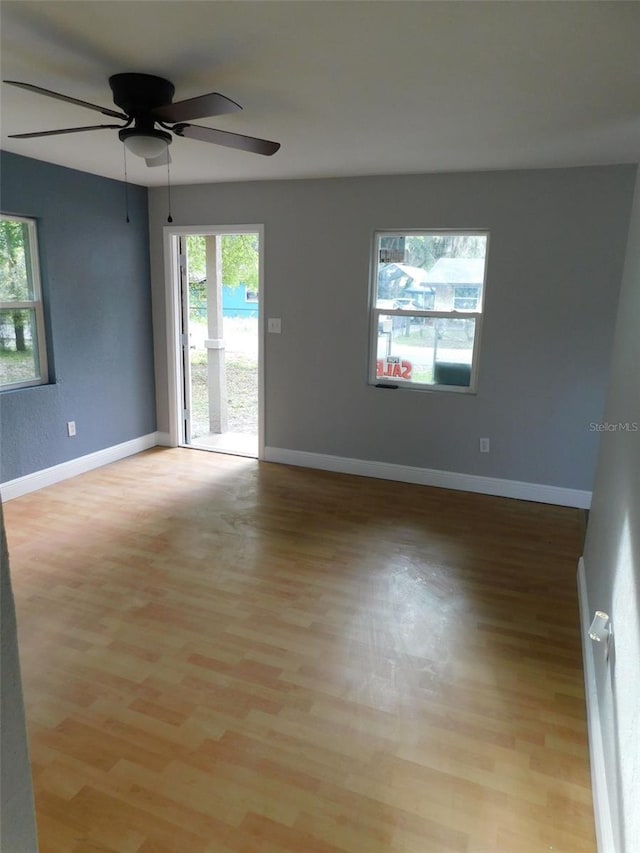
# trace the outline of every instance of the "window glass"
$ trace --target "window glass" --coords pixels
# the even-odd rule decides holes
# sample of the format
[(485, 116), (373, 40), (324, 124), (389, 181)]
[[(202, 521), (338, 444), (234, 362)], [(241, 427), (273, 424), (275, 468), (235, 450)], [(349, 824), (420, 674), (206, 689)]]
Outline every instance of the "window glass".
[(43, 317), (38, 268), (35, 221), (3, 214), (0, 218), (0, 389), (15, 388), (47, 382), (47, 372)]
[(478, 347), (483, 308), (488, 235), (484, 233), (416, 232), (398, 234), (380, 233), (376, 235), (372, 309), (372, 347), (370, 380), (373, 384), (420, 388), (449, 388), (455, 390), (473, 390), (477, 373)]
[(27, 301), (33, 299), (33, 289), (30, 265), (30, 242), (27, 222), (2, 218), (0, 222), (0, 261), (1, 265), (0, 286), (0, 301), (4, 302), (13, 301)]

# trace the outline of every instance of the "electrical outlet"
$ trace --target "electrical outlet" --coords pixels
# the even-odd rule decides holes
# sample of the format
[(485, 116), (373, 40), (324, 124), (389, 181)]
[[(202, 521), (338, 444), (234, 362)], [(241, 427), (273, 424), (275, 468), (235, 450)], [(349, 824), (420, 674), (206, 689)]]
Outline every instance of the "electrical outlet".
[(281, 334), (281, 318), (268, 318), (268, 332), (270, 333)]
[(67, 432), (69, 437), (74, 437), (76, 434), (76, 425), (75, 421), (71, 421), (67, 422)]
[(490, 438), (479, 438), (479, 449), (481, 453), (490, 453)]

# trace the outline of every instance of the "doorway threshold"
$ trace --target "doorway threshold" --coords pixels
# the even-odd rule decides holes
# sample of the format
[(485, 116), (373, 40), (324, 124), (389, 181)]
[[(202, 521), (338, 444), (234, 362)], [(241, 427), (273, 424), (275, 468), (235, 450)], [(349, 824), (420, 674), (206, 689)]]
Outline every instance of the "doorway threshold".
[(190, 446), (196, 449), (206, 450), (210, 451), (258, 458), (258, 436), (245, 433), (231, 432), (227, 432), (219, 434), (211, 433), (200, 436), (191, 440)]

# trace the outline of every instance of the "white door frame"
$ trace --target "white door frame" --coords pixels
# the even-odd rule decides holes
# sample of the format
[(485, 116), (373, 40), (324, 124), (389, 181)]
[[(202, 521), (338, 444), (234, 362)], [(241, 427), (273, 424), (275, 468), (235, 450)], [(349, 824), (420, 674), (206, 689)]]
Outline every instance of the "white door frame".
[(182, 379), (181, 356), (181, 310), (179, 272), (178, 237), (191, 235), (259, 234), (258, 347), (258, 459), (264, 459), (265, 433), (264, 378), (264, 286), (264, 225), (240, 225), (182, 226), (164, 226), (163, 231), (165, 275), (166, 336), (169, 422), (169, 444), (174, 447), (181, 444), (180, 427), (182, 416), (182, 404), (181, 385)]

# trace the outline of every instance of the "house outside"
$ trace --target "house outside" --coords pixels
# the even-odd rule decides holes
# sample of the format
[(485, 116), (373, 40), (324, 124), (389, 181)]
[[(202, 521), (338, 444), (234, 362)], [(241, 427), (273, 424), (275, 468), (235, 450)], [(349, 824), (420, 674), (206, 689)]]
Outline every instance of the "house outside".
[[(245, 285), (231, 286), (223, 285), (222, 299), (223, 317), (230, 318), (248, 318), (253, 319), (259, 317), (258, 302), (258, 293)], [(207, 313), (206, 290), (206, 279), (196, 282), (190, 282), (190, 316), (192, 321), (206, 322)]]
[[(416, 268), (407, 268), (420, 274), (412, 275), (403, 292), (414, 300), (416, 307), (439, 311), (475, 311), (481, 302), (481, 290), (484, 276), (485, 258), (440, 258), (429, 271)], [(426, 304), (432, 299), (432, 304)]]
[(222, 295), (223, 317), (258, 318), (258, 291), (252, 290), (245, 285), (240, 285), (235, 287), (231, 287), (224, 285)]

